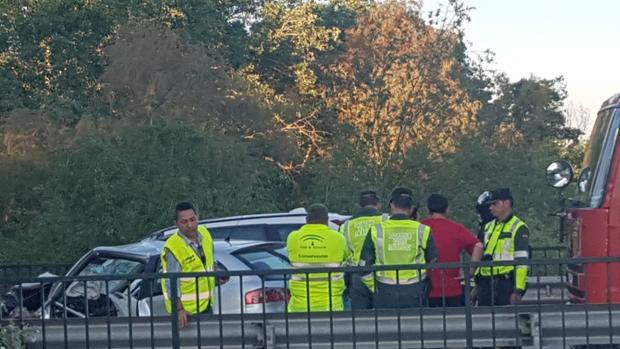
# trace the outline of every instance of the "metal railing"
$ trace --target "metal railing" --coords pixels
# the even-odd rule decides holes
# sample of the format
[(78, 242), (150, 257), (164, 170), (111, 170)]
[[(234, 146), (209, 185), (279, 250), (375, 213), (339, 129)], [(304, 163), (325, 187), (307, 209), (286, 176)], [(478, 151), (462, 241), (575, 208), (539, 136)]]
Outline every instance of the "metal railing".
[(35, 277), (46, 272), (58, 275), (64, 275), (73, 264), (36, 264), (20, 265), (16, 264), (14, 265), (0, 265), (0, 288), (0, 293), (4, 293), (9, 291), (12, 285), (11, 280), (17, 280)]
[[(309, 348), (414, 348), (523, 346), (539, 348), (601, 345), (620, 342), (620, 298), (617, 294), (620, 281), (620, 257), (596, 258), (531, 260), (511, 262), (450, 263), (446, 264), (299, 269), (289, 270), (234, 271), (176, 274), (141, 274), (38, 278), (27, 278), (21, 281), (42, 285), (53, 284), (51, 301), (40, 293), (40, 302), (46, 304), (44, 311), (25, 312), (21, 303), (11, 313), (11, 319), (0, 320), (3, 326), (12, 320), (30, 334), (30, 348)], [(468, 281), (471, 267), (496, 267), (527, 264), (533, 270), (544, 266), (572, 273), (576, 264), (584, 271), (571, 280), (564, 273), (555, 277), (536, 275), (529, 278), (530, 286), (522, 304), (499, 306), (475, 306), (471, 304), (471, 284), (464, 283), (464, 306), (429, 308), (424, 306), (405, 308), (397, 304), (392, 309), (375, 309), (311, 312), (288, 312), (289, 293), (271, 293), (278, 283), (284, 291), (289, 289), (291, 274), (305, 275), (307, 279), (321, 272), (330, 275), (398, 270), (397, 275), (408, 270), (439, 269), (460, 269)], [(199, 279), (207, 276), (214, 276), (223, 283), (215, 289), (216, 302), (213, 308), (215, 314), (192, 315), (186, 328), (180, 329), (175, 305), (171, 314), (157, 312), (156, 302), (163, 301), (158, 279), (169, 278), (173, 297), (180, 291), (175, 287), (178, 277)], [(247, 278), (260, 278), (260, 288), (256, 298), (248, 299)], [(581, 300), (599, 296), (601, 292), (606, 293), (607, 301), (596, 304), (568, 304), (569, 300)], [(238, 313), (227, 311), (227, 301), (238, 302)], [(546, 297), (549, 284), (560, 285), (552, 297)], [(231, 292), (230, 288), (223, 290), (227, 284), (234, 284), (237, 292)], [(97, 289), (103, 293), (94, 297), (90, 289)], [(562, 286), (569, 283), (580, 292)]]

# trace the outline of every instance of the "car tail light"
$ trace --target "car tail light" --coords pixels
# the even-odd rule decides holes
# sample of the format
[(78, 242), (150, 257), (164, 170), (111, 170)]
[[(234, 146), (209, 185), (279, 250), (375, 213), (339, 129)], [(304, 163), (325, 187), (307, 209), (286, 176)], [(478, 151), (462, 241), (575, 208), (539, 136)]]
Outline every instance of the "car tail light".
[(332, 219), (331, 222), (338, 226), (340, 226), (347, 220), (339, 219)]
[(285, 301), (290, 299), (290, 293), (288, 289), (282, 288), (266, 288), (262, 289), (258, 289), (250, 291), (245, 294), (245, 301), (246, 305), (256, 304)]

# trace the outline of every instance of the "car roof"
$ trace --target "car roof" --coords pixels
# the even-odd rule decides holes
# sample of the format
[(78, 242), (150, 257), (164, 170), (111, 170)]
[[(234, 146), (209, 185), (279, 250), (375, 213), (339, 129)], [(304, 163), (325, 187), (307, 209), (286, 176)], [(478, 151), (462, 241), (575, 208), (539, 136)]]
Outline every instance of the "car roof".
[[(160, 240), (144, 240), (140, 242), (117, 246), (103, 246), (94, 248), (93, 251), (100, 253), (118, 254), (147, 259), (151, 257), (160, 255), (163, 249), (165, 242)], [(214, 241), (214, 254), (228, 254), (233, 253), (242, 249), (266, 246), (278, 246), (285, 247), (284, 243), (280, 241), (265, 241), (243, 240), (232, 240), (228, 242), (220, 240), (218, 241)]]
[[(306, 212), (305, 208), (297, 208), (288, 212), (231, 216), (229, 217), (200, 220), (198, 224), (204, 225), (208, 228), (226, 227), (259, 224), (305, 224)], [(159, 240), (165, 240), (177, 230), (176, 226), (171, 226), (152, 233), (144, 240), (154, 239)], [(345, 221), (349, 216), (333, 213), (329, 213), (330, 223), (338, 225)]]

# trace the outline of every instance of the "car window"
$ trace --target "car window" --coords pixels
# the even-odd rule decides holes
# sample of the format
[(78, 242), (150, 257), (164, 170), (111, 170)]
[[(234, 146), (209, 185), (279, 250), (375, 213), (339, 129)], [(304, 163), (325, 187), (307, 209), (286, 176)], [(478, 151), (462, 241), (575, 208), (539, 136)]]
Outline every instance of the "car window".
[(287, 225), (277, 225), (273, 227), (277, 234), (280, 238), (280, 240), (286, 242), (288, 235), (292, 232), (301, 228), (302, 224), (289, 224)]
[[(284, 249), (282, 248), (277, 249), (269, 248), (265, 248), (263, 249), (258, 249), (244, 250), (240, 252), (234, 253), (234, 255), (252, 270), (257, 271), (280, 269), (289, 269), (291, 266), (286, 254), (282, 253)], [(265, 280), (275, 280), (282, 279), (282, 275), (266, 275)]]
[(270, 240), (267, 233), (266, 225), (246, 225), (242, 226), (215, 228), (210, 228), (209, 230), (213, 239), (220, 240), (226, 239), (226, 238), (234, 240), (247, 240), (266, 241)]
[(217, 240), (223, 240), (230, 235), (232, 231), (232, 227), (220, 227), (216, 228), (208, 228), (209, 231), (212, 237), (212, 239)]

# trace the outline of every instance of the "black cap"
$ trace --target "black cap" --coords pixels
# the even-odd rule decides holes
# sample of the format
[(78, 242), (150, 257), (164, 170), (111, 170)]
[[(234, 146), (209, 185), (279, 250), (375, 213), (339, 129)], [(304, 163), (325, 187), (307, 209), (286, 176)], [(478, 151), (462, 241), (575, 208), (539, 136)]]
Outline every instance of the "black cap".
[(513, 197), (510, 188), (501, 188), (491, 191), (488, 201), (490, 203), (500, 200), (513, 200)]
[(360, 197), (368, 197), (379, 198), (377, 193), (376, 192), (371, 190), (366, 190), (368, 191), (363, 191), (360, 193)]
[(403, 187), (399, 187), (395, 189), (391, 193), (390, 197), (390, 201), (393, 201), (401, 197), (409, 197), (413, 202), (413, 193), (411, 189)]
[(391, 192), (390, 199), (390, 203), (392, 203), (399, 207), (407, 209), (410, 208), (417, 209), (417, 203), (414, 198), (412, 190), (408, 188), (404, 187), (398, 187)]
[(369, 190), (360, 193), (360, 195), (358, 203), (360, 207), (372, 206), (376, 206), (380, 204), (380, 199), (378, 195), (375, 191)]

